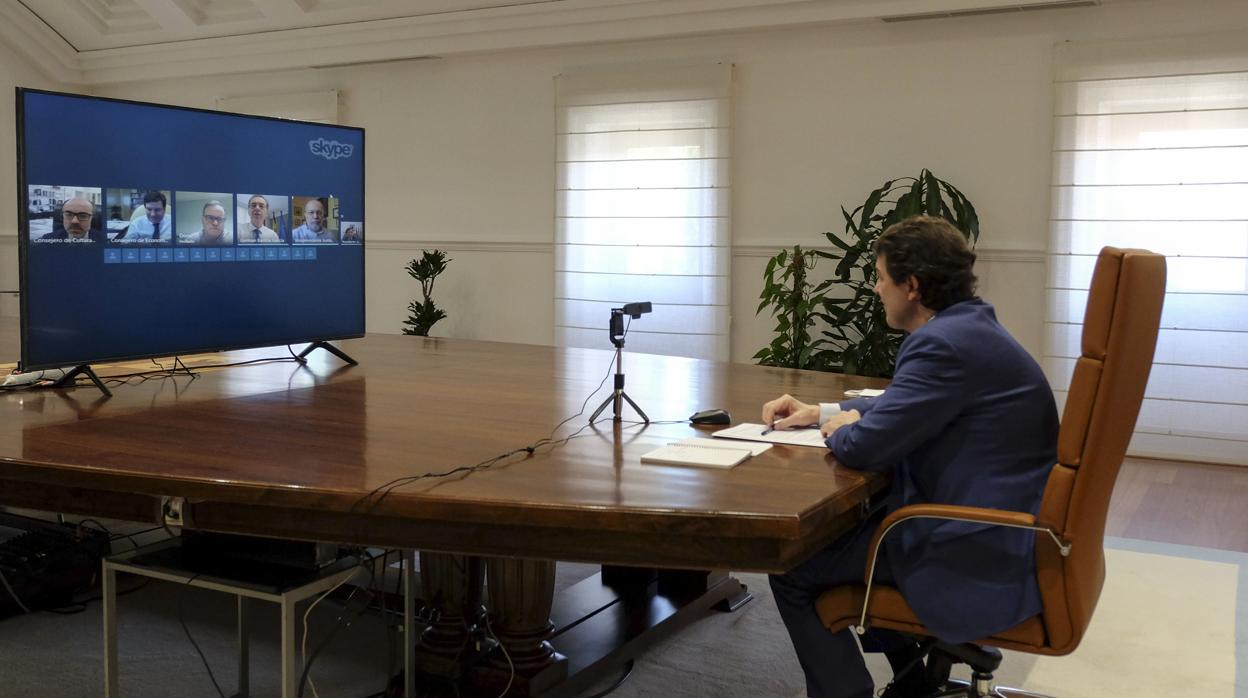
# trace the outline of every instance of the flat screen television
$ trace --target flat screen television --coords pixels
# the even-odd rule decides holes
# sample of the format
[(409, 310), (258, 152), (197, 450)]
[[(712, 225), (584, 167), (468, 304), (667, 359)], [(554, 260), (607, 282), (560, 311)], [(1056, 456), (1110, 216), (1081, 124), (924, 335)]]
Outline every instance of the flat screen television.
[(17, 88), (21, 371), (110, 361), (351, 338), (364, 334), (364, 130), (356, 128)]

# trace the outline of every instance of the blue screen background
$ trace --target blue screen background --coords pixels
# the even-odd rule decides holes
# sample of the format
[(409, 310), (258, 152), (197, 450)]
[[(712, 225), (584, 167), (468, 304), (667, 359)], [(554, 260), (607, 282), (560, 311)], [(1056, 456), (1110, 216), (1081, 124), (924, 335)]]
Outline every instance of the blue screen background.
[[(22, 365), (27, 369), (70, 365), (121, 358), (157, 356), (360, 336), (364, 333), (364, 250), (361, 244), (315, 244), (315, 258), (253, 261), (105, 264), (105, 248), (132, 249), (136, 246), (102, 242), (65, 244), (32, 243), (24, 224), (19, 229), (22, 265)], [(23, 155), (19, 164), (19, 201), (24, 223), (30, 184), (176, 191), (254, 193), (338, 197), (341, 221), (364, 221), (364, 130), (31, 91), (19, 92), (19, 112), (24, 118)], [(314, 154), (309, 144), (319, 139), (352, 145), (352, 156), (329, 159)], [(107, 217), (107, 204), (95, 215)]]

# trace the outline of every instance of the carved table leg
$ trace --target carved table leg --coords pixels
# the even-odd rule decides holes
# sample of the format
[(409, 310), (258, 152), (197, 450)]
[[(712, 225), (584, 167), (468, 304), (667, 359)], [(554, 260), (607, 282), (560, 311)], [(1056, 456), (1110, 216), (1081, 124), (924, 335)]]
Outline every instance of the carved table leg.
[(474, 686), (485, 695), (498, 695), (510, 685), (509, 696), (533, 696), (565, 680), (567, 676), (567, 659), (553, 650), (548, 640), (554, 627), (550, 620), (554, 592), (555, 566), (554, 561), (489, 558), (485, 562), (488, 578), (489, 628), (502, 646), (491, 655), (491, 661), (474, 675)]
[(481, 602), (483, 570), (480, 558), (453, 554), (423, 552), (419, 554), (422, 591), (431, 619), (430, 625), (421, 636), (417, 649), (416, 664), (418, 671), (453, 681), (459, 681), (464, 666), (474, 651), (466, 646), (470, 640), (470, 628), (476, 624)]

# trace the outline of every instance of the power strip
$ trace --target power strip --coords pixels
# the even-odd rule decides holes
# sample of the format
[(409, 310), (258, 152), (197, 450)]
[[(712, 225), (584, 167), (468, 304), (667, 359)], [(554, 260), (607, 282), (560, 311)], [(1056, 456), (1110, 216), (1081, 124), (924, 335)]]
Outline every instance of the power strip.
[(50, 370), (23, 372), (20, 373), (15, 371), (6, 377), (0, 387), (18, 387), (35, 383), (41, 380), (56, 380), (64, 376), (66, 372), (62, 369), (48, 369)]

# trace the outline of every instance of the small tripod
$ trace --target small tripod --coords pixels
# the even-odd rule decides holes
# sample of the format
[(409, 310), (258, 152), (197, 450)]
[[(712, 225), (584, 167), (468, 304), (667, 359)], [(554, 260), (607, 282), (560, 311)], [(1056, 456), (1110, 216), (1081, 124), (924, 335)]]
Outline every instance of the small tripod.
[(588, 421), (592, 424), (609, 404), (613, 406), (613, 421), (621, 421), (621, 400), (626, 401), (642, 418), (645, 424), (650, 424), (647, 414), (624, 392), (625, 378), (622, 368), (622, 349), (624, 345), (623, 314), (627, 313), (634, 318), (638, 318), (642, 313), (650, 312), (651, 306), (650, 302), (626, 304), (623, 308), (612, 308), (609, 329), (611, 341), (616, 348), (614, 386), (614, 390), (594, 412)]

